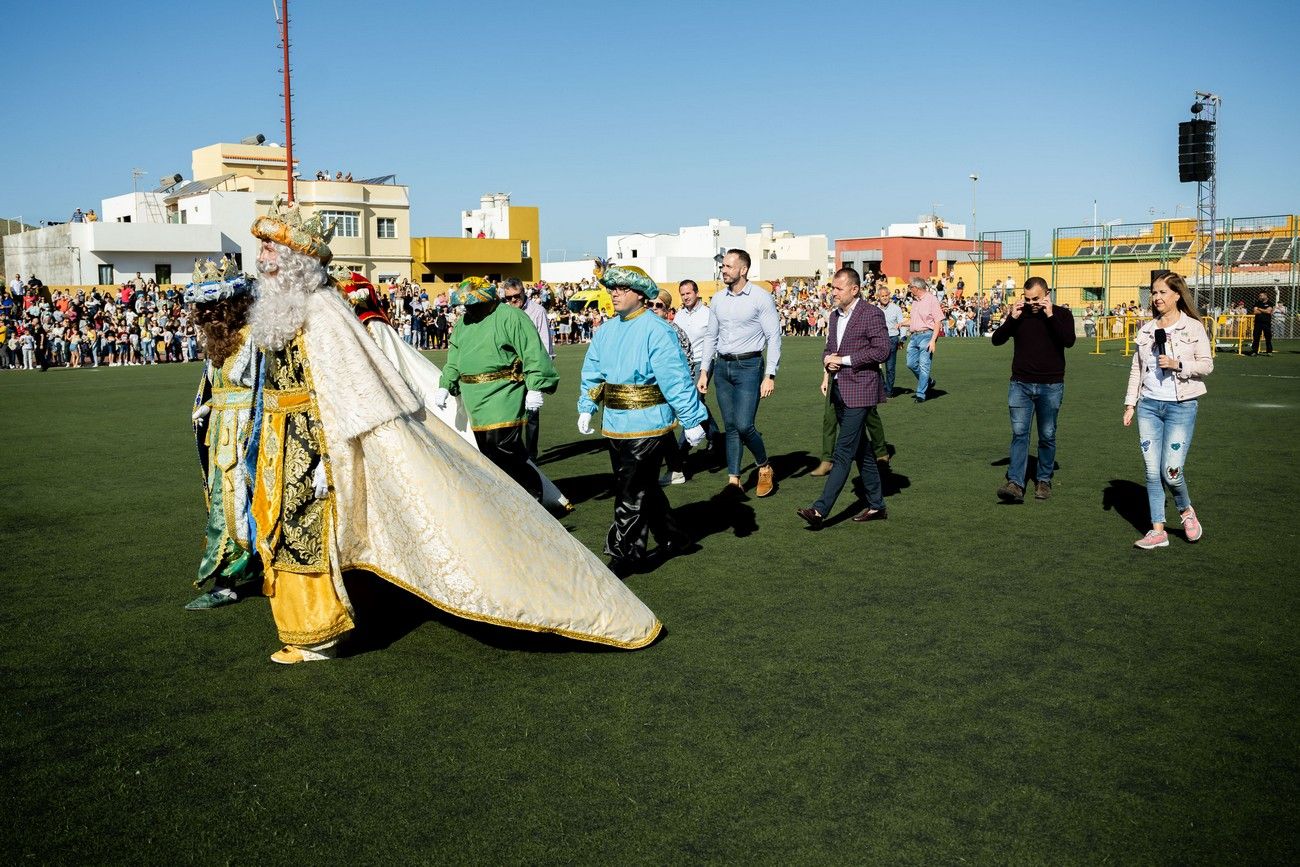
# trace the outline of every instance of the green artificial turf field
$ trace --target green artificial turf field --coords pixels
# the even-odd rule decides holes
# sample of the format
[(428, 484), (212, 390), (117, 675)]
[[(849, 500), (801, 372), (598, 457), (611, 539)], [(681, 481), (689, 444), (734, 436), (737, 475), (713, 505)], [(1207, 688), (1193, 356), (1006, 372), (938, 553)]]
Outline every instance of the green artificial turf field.
[[(1128, 362), (1117, 353), (1091, 357), (1083, 340), (1070, 353), (1054, 498), (1008, 508), (995, 501), (1010, 438), (1005, 400), (1010, 351), (979, 340), (942, 340), (935, 373), (942, 396), (924, 405), (896, 399), (882, 410), (895, 455), (888, 522), (808, 531), (792, 512), (818, 495), (820, 341), (788, 339), (778, 390), (758, 415), (781, 485), (773, 498), (727, 505), (711, 500), (726, 474), (705, 470), (669, 493), (702, 549), (628, 582), (666, 624), (666, 637), (643, 652), (618, 652), (458, 621), (376, 581), (357, 585), (364, 629), (352, 657), (325, 664), (276, 667), (267, 658), (279, 646), (264, 598), (209, 612), (183, 612), (202, 542), (203, 505), (188, 418), (199, 365), (0, 374), (0, 542), (0, 665), (3, 671), (4, 852), (10, 862), (476, 863), (582, 862), (1296, 862), (1300, 775), (1296, 440), (1300, 427), (1300, 345), (1284, 342), (1274, 358), (1218, 357), (1186, 470), (1206, 537), (1149, 553), (1130, 548), (1147, 522), (1137, 430), (1119, 425)], [(562, 390), (543, 410), (543, 468), (580, 506), (564, 525), (597, 551), (613, 509), (601, 441), (576, 435), (574, 401), (582, 347), (560, 348)], [(900, 362), (898, 386), (916, 384)]]

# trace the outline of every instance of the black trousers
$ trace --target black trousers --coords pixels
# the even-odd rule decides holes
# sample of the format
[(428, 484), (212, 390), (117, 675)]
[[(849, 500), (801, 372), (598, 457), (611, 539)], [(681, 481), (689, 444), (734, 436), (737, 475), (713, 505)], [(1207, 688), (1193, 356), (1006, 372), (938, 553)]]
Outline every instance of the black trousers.
[(1267, 353), (1273, 353), (1272, 337), (1272, 321), (1271, 316), (1263, 321), (1257, 318), (1254, 325), (1252, 346), (1251, 353), (1254, 354), (1258, 352), (1262, 335), (1264, 339)]
[(645, 558), (651, 532), (661, 545), (667, 543), (685, 544), (687, 538), (672, 516), (668, 500), (659, 483), (659, 470), (667, 444), (662, 436), (644, 438), (607, 440), (614, 478), (615, 500), (614, 520), (607, 534), (605, 553), (618, 560), (635, 561)]
[(527, 410), (527, 418), (524, 430), (525, 446), (529, 456), (535, 461), (538, 455), (538, 447), (540, 428), (540, 410)]
[(480, 452), (520, 485), (535, 499), (540, 503), (542, 496), (541, 478), (529, 463), (529, 457), (524, 438), (524, 425), (502, 428), (473, 432)]

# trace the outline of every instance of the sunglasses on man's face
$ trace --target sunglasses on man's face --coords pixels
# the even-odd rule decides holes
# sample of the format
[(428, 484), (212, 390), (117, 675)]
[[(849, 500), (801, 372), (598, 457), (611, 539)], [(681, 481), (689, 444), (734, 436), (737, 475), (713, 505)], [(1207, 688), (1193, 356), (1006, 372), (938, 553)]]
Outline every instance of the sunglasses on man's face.
[(666, 309), (666, 305), (662, 302), (654, 302), (651, 306), (655, 309)]
[(508, 294), (504, 296), (504, 300), (508, 303), (522, 302), (523, 298), (522, 294)]

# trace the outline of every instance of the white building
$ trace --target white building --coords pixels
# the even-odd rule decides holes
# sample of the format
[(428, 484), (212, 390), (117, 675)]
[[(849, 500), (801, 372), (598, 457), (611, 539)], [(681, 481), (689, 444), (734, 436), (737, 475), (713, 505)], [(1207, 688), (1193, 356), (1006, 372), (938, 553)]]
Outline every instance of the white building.
[[(163, 284), (189, 282), (195, 258), (216, 258), (231, 252), (245, 271), (251, 270), (259, 248), (249, 229), (258, 214), (265, 214), (286, 185), (285, 151), (276, 145), (216, 144), (193, 151), (193, 174), (202, 180), (187, 181), (179, 174), (168, 176), (155, 191), (131, 193), (102, 199), (99, 222), (61, 224), (4, 237), (4, 250), (10, 271), (34, 275), (50, 286), (119, 284), (139, 274)], [(379, 283), (410, 277), (409, 202), (407, 187), (396, 184), (392, 175), (364, 180), (298, 180), (295, 185), (296, 198), (307, 214), (317, 212), (333, 220), (336, 238), (330, 243), (336, 260)]]
[[(745, 249), (751, 256), (750, 279), (765, 280), (828, 275), (833, 264), (833, 250), (826, 235), (797, 235), (788, 231), (776, 231), (773, 224), (763, 223), (757, 233), (749, 233), (744, 226), (732, 225), (728, 220), (710, 219), (707, 225), (682, 227), (675, 233), (627, 233), (607, 236), (606, 256), (616, 264), (637, 265), (659, 283), (674, 283), (684, 279), (707, 281), (717, 279), (718, 273), (715, 256), (732, 248)], [(570, 282), (591, 274), (591, 262), (542, 263), (542, 277), (549, 282)]]

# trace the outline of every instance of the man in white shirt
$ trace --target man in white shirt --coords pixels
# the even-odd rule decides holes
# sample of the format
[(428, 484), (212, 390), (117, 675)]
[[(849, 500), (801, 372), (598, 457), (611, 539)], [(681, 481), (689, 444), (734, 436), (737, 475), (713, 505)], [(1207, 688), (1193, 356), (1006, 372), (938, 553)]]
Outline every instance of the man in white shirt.
[(713, 354), (704, 358), (697, 386), (701, 394), (707, 394), (710, 373), (716, 371), (718, 399), (726, 431), (729, 482), (722, 493), (743, 495), (740, 473), (742, 449), (747, 446), (754, 456), (757, 472), (756, 496), (770, 496), (775, 490), (774, 475), (762, 437), (755, 424), (759, 401), (773, 395), (781, 351), (781, 333), (780, 318), (771, 294), (748, 280), (751, 258), (746, 250), (733, 248), (724, 255), (721, 272), (727, 289), (714, 295), (711, 301), (710, 338), (715, 346)]
[[(545, 311), (537, 301), (528, 297), (522, 282), (516, 278), (508, 278), (501, 282), (502, 299), (508, 304), (522, 309), (529, 317), (537, 330), (543, 346), (548, 356), (554, 361), (555, 355), (553, 333)], [(540, 409), (529, 409), (527, 415), (524, 436), (526, 448), (533, 461), (537, 461), (540, 430)]]
[[(692, 380), (698, 384), (704, 359), (713, 357), (714, 351), (710, 327), (712, 315), (710, 308), (701, 300), (697, 282), (688, 278), (679, 282), (681, 305), (672, 322), (687, 336), (691, 346), (690, 369)], [(710, 411), (704, 426), (708, 443), (715, 443), (717, 428)]]

